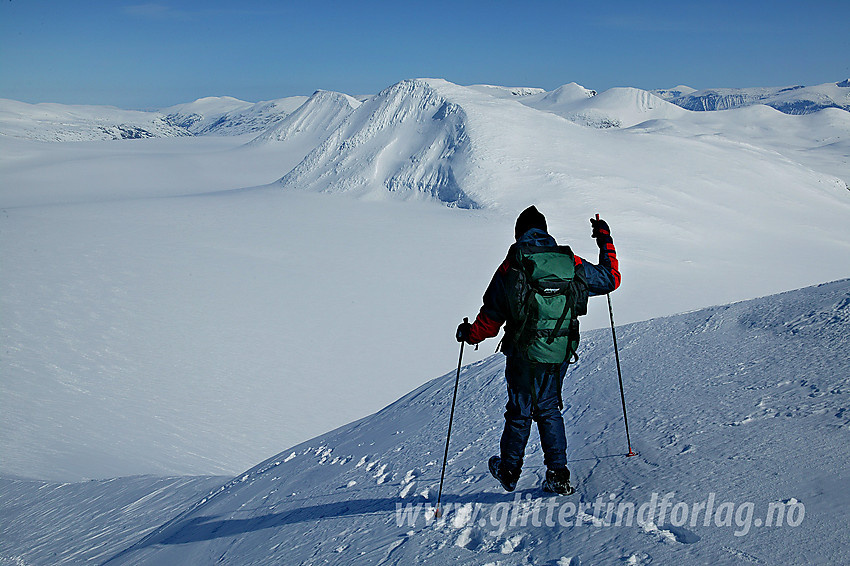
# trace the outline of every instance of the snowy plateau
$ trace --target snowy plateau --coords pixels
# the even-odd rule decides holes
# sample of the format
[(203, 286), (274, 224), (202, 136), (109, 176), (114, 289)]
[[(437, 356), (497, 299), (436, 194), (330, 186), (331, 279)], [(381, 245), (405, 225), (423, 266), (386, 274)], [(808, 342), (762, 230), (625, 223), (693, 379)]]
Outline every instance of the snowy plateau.
[[(650, 92), (629, 87), (597, 92), (572, 82), (554, 90), (454, 84), (440, 79), (411, 79), (367, 97), (326, 91), (254, 104), (223, 96), (144, 113), (108, 107), (0, 102), (0, 564), (443, 564), (576, 566), (582, 564), (843, 564), (848, 562), (850, 379), (850, 82), (803, 87), (699, 91), (683, 86)], [(505, 396), (504, 360), (492, 340), (465, 350), (439, 520), (434, 512), (458, 355), (454, 331), (461, 318), (476, 315), (481, 295), (512, 240), (514, 219), (530, 203), (546, 214), (552, 235), (586, 259), (597, 261), (588, 218), (598, 213), (611, 224), (624, 283), (612, 296), (634, 456), (629, 459), (606, 299), (592, 298), (579, 353), (563, 387), (569, 458), (577, 493), (564, 499), (541, 494), (542, 456), (534, 433), (516, 493), (504, 493), (487, 471), (486, 458), (497, 453)]]

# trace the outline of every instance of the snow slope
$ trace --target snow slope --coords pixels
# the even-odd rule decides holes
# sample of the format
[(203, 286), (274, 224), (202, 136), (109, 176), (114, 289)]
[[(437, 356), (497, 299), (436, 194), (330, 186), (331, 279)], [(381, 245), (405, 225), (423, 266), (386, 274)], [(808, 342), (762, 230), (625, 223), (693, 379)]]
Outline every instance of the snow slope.
[[(157, 525), (156, 503), (138, 499), (145, 515), (128, 526), (137, 530), (137, 542), (128, 546), (129, 533), (114, 528), (116, 516), (105, 511), (125, 506), (128, 480), (58, 487), (13, 482), (2, 492), (4, 560), (30, 564), (72, 564), (97, 555), (101, 564), (445, 564), (741, 564), (838, 564), (844, 560), (848, 539), (843, 523), (850, 496), (847, 492), (850, 385), (850, 279), (782, 294), (618, 327), (632, 443), (639, 456), (628, 459), (610, 330), (584, 332), (579, 363), (571, 369), (563, 389), (570, 465), (578, 492), (569, 498), (544, 497), (538, 489), (544, 470), (536, 433), (532, 437), (516, 494), (504, 493), (486, 471), (486, 459), (497, 450), (505, 398), (502, 356), (497, 356), (463, 367), (443, 496), (443, 519), (432, 521), (455, 372), (426, 383), (378, 413), (289, 449), (198, 497), (175, 518)], [(171, 508), (178, 491), (163, 484), (149, 488)], [(65, 524), (78, 524), (81, 539), (51, 536)], [(55, 501), (64, 493), (63, 505), (29, 505), (32, 499)]]
[(842, 180), (846, 186), (850, 186), (850, 113), (836, 108), (827, 108), (816, 113), (799, 115), (786, 114), (765, 105), (754, 105), (730, 110), (711, 112), (688, 112), (677, 118), (652, 120), (634, 126), (635, 131), (697, 139), (724, 139), (746, 146), (756, 146), (811, 169), (833, 175)]

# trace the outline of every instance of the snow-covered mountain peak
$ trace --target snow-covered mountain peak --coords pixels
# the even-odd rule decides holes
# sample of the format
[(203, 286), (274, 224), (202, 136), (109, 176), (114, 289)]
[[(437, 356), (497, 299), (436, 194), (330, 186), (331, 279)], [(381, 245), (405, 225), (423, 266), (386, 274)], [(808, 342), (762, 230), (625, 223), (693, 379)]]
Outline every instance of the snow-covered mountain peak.
[(573, 83), (538, 98), (523, 100), (524, 104), (556, 114), (582, 125), (599, 128), (626, 128), (651, 119), (672, 118), (683, 115), (685, 111), (647, 91), (630, 87), (616, 87), (598, 94)]
[(216, 96), (200, 97), (194, 101), (176, 105), (163, 109), (162, 112), (167, 114), (178, 113), (225, 113), (240, 108), (245, 108), (253, 104), (233, 97), (227, 96), (216, 97)]
[(293, 112), (255, 138), (252, 143), (257, 143), (292, 140), (297, 137), (307, 138), (317, 145), (336, 129), (349, 114), (361, 104), (358, 100), (348, 95), (332, 91), (318, 90)]
[(437, 91), (451, 88), (451, 83), (438, 79), (409, 79), (391, 86), (363, 103), (319, 146), (296, 167), (279, 181), (284, 187), (329, 192), (353, 192), (381, 199), (389, 192), (409, 199), (434, 198), (447, 204), (464, 208), (477, 207), (476, 203), (459, 188), (454, 169), (457, 157), (466, 148), (465, 117), (461, 107), (448, 101)]
[(597, 91), (586, 88), (574, 82), (570, 82), (555, 89), (525, 100), (523, 102), (531, 106), (539, 108), (546, 105), (553, 106), (572, 103), (585, 100), (597, 95)]

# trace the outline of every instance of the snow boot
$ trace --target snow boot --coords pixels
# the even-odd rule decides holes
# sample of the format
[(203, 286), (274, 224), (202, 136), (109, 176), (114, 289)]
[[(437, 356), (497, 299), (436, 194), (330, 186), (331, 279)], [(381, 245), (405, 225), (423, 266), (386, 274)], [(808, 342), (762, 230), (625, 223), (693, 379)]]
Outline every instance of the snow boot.
[(575, 492), (575, 488), (571, 486), (569, 481), (570, 475), (569, 469), (565, 467), (561, 469), (548, 469), (542, 485), (542, 491), (562, 495), (569, 495)]
[(506, 470), (501, 465), (501, 460), (499, 456), (492, 456), (488, 463), (490, 472), (493, 477), (498, 480), (504, 489), (509, 492), (514, 491), (519, 477), (519, 470)]

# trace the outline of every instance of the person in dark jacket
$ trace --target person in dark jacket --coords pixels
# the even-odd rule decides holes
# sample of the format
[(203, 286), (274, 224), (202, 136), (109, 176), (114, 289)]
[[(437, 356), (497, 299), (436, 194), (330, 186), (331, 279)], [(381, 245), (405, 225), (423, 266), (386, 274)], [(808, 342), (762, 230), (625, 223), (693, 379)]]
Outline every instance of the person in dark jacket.
[[(490, 471), (507, 491), (513, 491), (520, 476), (525, 449), (529, 438), (532, 421), (537, 422), (547, 472), (542, 489), (555, 493), (568, 494), (574, 491), (569, 482), (570, 473), (567, 467), (565, 426), (561, 412), (561, 390), (569, 361), (558, 364), (529, 362), (513, 344), (505, 343), (502, 349), (506, 356), (506, 376), (508, 395), (505, 416), (505, 424), (500, 444), (500, 455), (490, 459)], [(457, 340), (476, 345), (485, 339), (497, 336), (503, 324), (514, 325), (518, 322), (510, 320), (508, 273), (511, 268), (511, 253), (496, 271), (483, 297), (483, 305), (473, 324), (465, 322), (458, 327)], [(619, 265), (609, 227), (605, 221), (591, 218), (592, 234), (600, 250), (598, 264), (593, 264), (575, 255), (576, 275), (586, 281), (589, 296), (604, 295), (618, 288), (620, 281)], [(516, 243), (540, 246), (556, 246), (556, 240), (548, 234), (545, 217), (532, 205), (522, 212), (517, 219), (515, 229)]]

